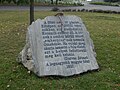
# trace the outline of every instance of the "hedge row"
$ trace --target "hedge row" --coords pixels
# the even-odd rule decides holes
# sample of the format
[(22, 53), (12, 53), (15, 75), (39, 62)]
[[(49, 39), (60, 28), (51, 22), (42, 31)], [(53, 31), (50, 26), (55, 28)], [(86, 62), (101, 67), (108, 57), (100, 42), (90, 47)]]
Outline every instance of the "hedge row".
[(56, 7), (52, 9), (52, 11), (56, 11), (69, 12), (91, 12), (104, 13), (109, 13), (113, 14), (111, 13), (116, 14), (120, 14), (120, 11), (115, 11), (107, 10), (95, 9), (90, 10), (86, 9), (80, 9), (82, 10), (78, 9), (68, 9), (58, 10), (60, 9)]

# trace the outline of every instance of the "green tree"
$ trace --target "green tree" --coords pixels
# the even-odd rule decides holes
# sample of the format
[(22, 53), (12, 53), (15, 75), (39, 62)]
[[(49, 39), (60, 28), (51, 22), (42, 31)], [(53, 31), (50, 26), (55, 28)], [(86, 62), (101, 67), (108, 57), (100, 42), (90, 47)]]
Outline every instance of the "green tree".
[(53, 4), (53, 0), (51, 0), (51, 4)]
[(17, 0), (17, 2), (16, 2), (18, 5), (29, 4), (29, 0)]
[(3, 3), (7, 0), (0, 0), (0, 3)]
[(14, 2), (16, 5), (16, 0), (5, 0), (9, 3)]
[(16, 0), (0, 0), (0, 3), (4, 3), (5, 2), (9, 3), (13, 2), (16, 3)]

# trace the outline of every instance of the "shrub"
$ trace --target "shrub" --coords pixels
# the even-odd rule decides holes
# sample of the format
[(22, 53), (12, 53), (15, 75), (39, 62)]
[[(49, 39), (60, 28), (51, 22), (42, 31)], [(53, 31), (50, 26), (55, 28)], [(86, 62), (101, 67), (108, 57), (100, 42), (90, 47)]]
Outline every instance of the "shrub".
[(84, 12), (85, 10), (86, 9), (81, 9), (81, 12)]
[(76, 12), (76, 9), (71, 10), (74, 12)]
[(72, 10), (70, 9), (65, 9), (65, 11), (70, 12)]
[(78, 9), (78, 12), (82, 11)]
[(84, 11), (89, 12), (89, 10), (87, 9)]
[(53, 7), (51, 11), (59, 11), (59, 8), (57, 7)]
[(111, 13), (118, 14), (118, 12), (116, 11), (111, 11)]
[(113, 11), (107, 10), (105, 11), (103, 12), (105, 13), (111, 13)]
[(117, 12), (117, 14), (120, 14), (120, 12)]
[(89, 10), (89, 12), (93, 12), (93, 10)]
[(101, 13), (105, 12), (104, 11), (100, 9), (99, 9), (97, 10), (96, 11), (96, 12)]

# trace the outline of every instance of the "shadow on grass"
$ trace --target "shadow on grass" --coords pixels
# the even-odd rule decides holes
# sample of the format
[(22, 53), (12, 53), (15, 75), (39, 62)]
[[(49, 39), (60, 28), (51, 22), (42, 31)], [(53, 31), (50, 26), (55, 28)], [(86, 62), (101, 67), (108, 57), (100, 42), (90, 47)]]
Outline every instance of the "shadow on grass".
[[(38, 79), (41, 79), (54, 80), (66, 79), (73, 78), (77, 78), (87, 74), (93, 73), (94, 72), (95, 73), (101, 71), (100, 67), (99, 69), (89, 70), (85, 72), (79, 74), (75, 74), (70, 76), (66, 76), (56, 75), (42, 76), (37, 76), (34, 72), (30, 71), (29, 75), (29, 76), (34, 77)], [(26, 69), (26, 71), (29, 71), (26, 67), (24, 67), (22, 63), (18, 63), (19, 67), (20, 65), (22, 69)], [(99, 64), (99, 66), (100, 66), (100, 65)]]

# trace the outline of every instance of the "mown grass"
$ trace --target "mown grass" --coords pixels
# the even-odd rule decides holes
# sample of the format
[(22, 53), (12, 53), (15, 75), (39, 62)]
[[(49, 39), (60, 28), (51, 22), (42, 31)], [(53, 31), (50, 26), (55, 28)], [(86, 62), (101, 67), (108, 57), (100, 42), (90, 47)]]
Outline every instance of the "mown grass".
[[(86, 25), (87, 28), (90, 33), (92, 39), (93, 39), (97, 56), (97, 61), (100, 67), (100, 71), (96, 72), (90, 72), (80, 75), (69, 77), (45, 77), (39, 78), (35, 75), (33, 73), (29, 74), (25, 68), (20, 64), (17, 63), (16, 60), (18, 54), (22, 49), (25, 44), (25, 34), (26, 36), (27, 27), (29, 24), (29, 13), (26, 11), (19, 12), (17, 11), (0, 11), (0, 90), (120, 90), (120, 15), (112, 14), (89, 13), (77, 12), (73, 12), (65, 13), (65, 15), (69, 14), (70, 15), (76, 15), (81, 17)], [(46, 16), (50, 15), (54, 15), (57, 13), (55, 12), (45, 12), (41, 11), (39, 12), (35, 12), (35, 19), (39, 18), (43, 18)]]

